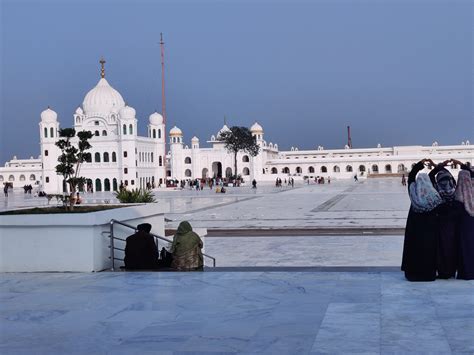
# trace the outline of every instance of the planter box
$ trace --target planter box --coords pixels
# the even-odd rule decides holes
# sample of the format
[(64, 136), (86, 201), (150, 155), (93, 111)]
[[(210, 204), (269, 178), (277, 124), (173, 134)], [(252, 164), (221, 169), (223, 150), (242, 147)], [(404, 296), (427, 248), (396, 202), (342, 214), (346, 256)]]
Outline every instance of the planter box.
[[(164, 213), (168, 211), (168, 204), (155, 203), (151, 204), (135, 205), (120, 208), (88, 213), (28, 215), (0, 215), (0, 272), (37, 272), (46, 271), (69, 272), (83, 272), (100, 271), (111, 267), (110, 252), (109, 246), (110, 240), (106, 232), (110, 232), (110, 220), (115, 219), (134, 226), (146, 222), (152, 224), (152, 233), (164, 236)], [(133, 230), (115, 224), (114, 229), (114, 235), (123, 239), (127, 236), (133, 234)]]

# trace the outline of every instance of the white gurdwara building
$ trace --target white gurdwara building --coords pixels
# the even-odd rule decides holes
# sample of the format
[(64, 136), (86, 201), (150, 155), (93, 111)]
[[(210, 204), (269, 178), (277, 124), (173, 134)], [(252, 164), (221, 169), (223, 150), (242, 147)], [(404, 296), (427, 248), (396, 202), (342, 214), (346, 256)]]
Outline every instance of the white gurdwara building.
[[(201, 147), (198, 137), (191, 138), (190, 145), (185, 144), (182, 131), (175, 126), (169, 132), (169, 149), (166, 153), (165, 123), (162, 115), (154, 111), (148, 118), (148, 137), (138, 136), (136, 109), (125, 104), (124, 97), (106, 81), (102, 62), (101, 78), (95, 87), (86, 94), (81, 107), (77, 108), (73, 115), (75, 131), (87, 130), (93, 132), (91, 154), (92, 160), (82, 165), (80, 175), (86, 178), (95, 191), (115, 191), (122, 182), (130, 188), (144, 188), (148, 184), (160, 186), (168, 179), (181, 180), (232, 176), (234, 166), (233, 155), (227, 152), (219, 137), (222, 132), (230, 129), (225, 125), (207, 141), (209, 147)], [(423, 158), (432, 158), (436, 163), (453, 157), (472, 166), (474, 162), (474, 148), (467, 140), (458, 145), (440, 146), (435, 142), (430, 146), (403, 146), (383, 148), (379, 145), (374, 148), (352, 149), (347, 146), (343, 149), (325, 149), (320, 146), (314, 150), (300, 150), (293, 148), (288, 151), (280, 151), (277, 144), (269, 143), (264, 139), (264, 129), (256, 122), (250, 129), (261, 149), (255, 158), (243, 152), (239, 153), (237, 159), (238, 174), (246, 180), (273, 181), (278, 177), (283, 179), (292, 176), (298, 179), (320, 176), (335, 179), (350, 179), (356, 174), (360, 176), (390, 176), (408, 172), (413, 164)], [(58, 139), (59, 121), (56, 113), (49, 106), (41, 115), (39, 126), (41, 154), (37, 159), (19, 159), (15, 157), (0, 168), (0, 183), (10, 182), (16, 187), (36, 184), (47, 193), (62, 193), (64, 184), (62, 177), (56, 174), (55, 170), (60, 152), (55, 143)]]

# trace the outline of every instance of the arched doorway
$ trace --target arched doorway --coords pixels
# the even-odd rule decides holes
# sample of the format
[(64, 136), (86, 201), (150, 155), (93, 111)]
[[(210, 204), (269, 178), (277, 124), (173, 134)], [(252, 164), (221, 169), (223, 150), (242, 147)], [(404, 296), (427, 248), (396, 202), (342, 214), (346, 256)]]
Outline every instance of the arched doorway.
[(232, 168), (228, 167), (229, 168), (226, 168), (225, 174), (227, 178), (233, 177), (232, 176)]
[(104, 181), (104, 191), (110, 191), (110, 181), (107, 177)]
[(113, 191), (117, 191), (118, 189), (117, 180), (115, 177), (113, 180)]
[(95, 182), (95, 191), (98, 192), (102, 191), (102, 184), (100, 179), (96, 179)]
[(212, 171), (213, 177), (218, 178), (222, 178), (222, 163), (220, 162), (213, 162), (212, 165)]
[(203, 169), (202, 170), (202, 175), (201, 175), (203, 179), (209, 178), (208, 177), (208, 170), (209, 169), (205, 168)]

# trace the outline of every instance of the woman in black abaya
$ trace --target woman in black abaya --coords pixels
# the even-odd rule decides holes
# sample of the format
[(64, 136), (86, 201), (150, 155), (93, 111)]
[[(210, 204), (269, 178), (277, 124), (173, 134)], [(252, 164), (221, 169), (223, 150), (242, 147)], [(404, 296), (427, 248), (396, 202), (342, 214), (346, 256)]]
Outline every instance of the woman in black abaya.
[(438, 240), (437, 264), (438, 274), (438, 278), (445, 279), (454, 278), (458, 267), (459, 247), (459, 242), (457, 230), (459, 219), (463, 211), (463, 206), (461, 202), (455, 200), (456, 181), (449, 171), (444, 167), (450, 163), (450, 159), (437, 165), (429, 174), (433, 184), (444, 202), (436, 209), (437, 220)]
[(406, 279), (410, 281), (434, 281), (436, 278), (437, 256), (437, 223), (435, 210), (443, 201), (439, 194), (433, 186), (427, 174), (423, 173), (417, 174), (426, 166), (435, 166), (431, 160), (424, 159), (414, 165), (408, 176), (408, 190), (411, 203), (406, 226), (404, 243), (402, 264), (401, 268), (405, 273)]
[[(459, 172), (455, 196), (455, 200), (459, 201), (464, 207), (460, 214), (457, 226), (457, 237), (459, 241), (459, 258), (457, 279), (474, 280), (474, 171), (470, 170), (467, 166), (460, 165), (463, 169)], [(460, 163), (457, 161), (453, 161), (453, 163)]]

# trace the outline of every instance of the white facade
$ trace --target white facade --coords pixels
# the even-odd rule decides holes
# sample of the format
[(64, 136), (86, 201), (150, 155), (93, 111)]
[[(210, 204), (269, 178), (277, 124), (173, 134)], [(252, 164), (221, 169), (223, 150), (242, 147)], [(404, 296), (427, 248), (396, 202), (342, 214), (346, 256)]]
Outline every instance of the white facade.
[[(148, 183), (157, 186), (165, 182), (165, 178), (182, 180), (199, 178), (226, 177), (232, 175), (234, 170), (233, 154), (227, 152), (219, 137), (220, 133), (229, 129), (226, 125), (206, 142), (211, 147), (201, 147), (198, 137), (191, 138), (190, 145), (186, 145), (182, 130), (174, 126), (169, 132), (169, 150), (165, 158), (165, 123), (161, 114), (154, 112), (148, 117), (148, 133), (146, 137), (137, 136), (138, 121), (135, 109), (127, 105), (119, 92), (108, 83), (102, 67), (101, 78), (95, 87), (86, 94), (81, 107), (77, 108), (73, 116), (74, 128), (78, 131), (87, 130), (94, 134), (90, 141), (92, 160), (82, 165), (80, 175), (89, 180), (94, 191), (112, 191), (117, 189), (121, 182), (131, 188), (145, 188)], [(436, 162), (452, 158), (474, 165), (474, 147), (467, 141), (459, 145), (439, 146), (435, 141), (432, 146), (405, 146), (385, 148), (380, 147), (359, 149), (326, 149), (319, 147), (314, 150), (300, 150), (293, 148), (289, 151), (279, 151), (278, 145), (265, 141), (263, 127), (256, 122), (250, 129), (261, 151), (255, 158), (241, 151), (237, 157), (237, 173), (246, 180), (273, 181), (278, 177), (285, 178), (289, 176), (313, 178), (319, 176), (335, 178), (352, 178), (356, 173), (360, 176), (404, 173), (408, 172), (413, 164), (423, 158), (431, 158)], [(11, 182), (15, 187), (37, 183), (46, 193), (59, 193), (63, 191), (63, 179), (54, 172), (60, 152), (55, 143), (58, 139), (59, 124), (56, 112), (48, 107), (41, 115), (39, 126), (41, 151), (38, 159), (13, 159), (0, 168), (0, 183)]]
[[(274, 181), (278, 177), (284, 179), (290, 176), (298, 178), (330, 177), (334, 179), (346, 179), (351, 178), (356, 174), (360, 176), (387, 176), (406, 173), (410, 171), (413, 164), (424, 158), (430, 158), (437, 163), (449, 159), (454, 158), (474, 166), (474, 148), (467, 141), (459, 145), (447, 146), (439, 146), (436, 142), (431, 146), (400, 146), (385, 148), (379, 146), (375, 148), (349, 149), (346, 145), (345, 149), (332, 149), (328, 150), (320, 147), (314, 150), (300, 150), (293, 148), (288, 151), (279, 151), (278, 145), (264, 140), (264, 131), (260, 124), (255, 123), (250, 129), (260, 147), (260, 151), (256, 158), (242, 152), (238, 153), (237, 164), (238, 175), (248, 180), (254, 178), (258, 181)], [(175, 126), (170, 132), (170, 150), (169, 155), (171, 166), (167, 175), (178, 180), (232, 175), (234, 168), (233, 155), (226, 151), (222, 142), (218, 140), (220, 132), (229, 129), (226, 125), (208, 141), (210, 148), (201, 148), (197, 137), (192, 137), (190, 147), (184, 143), (183, 132)]]

